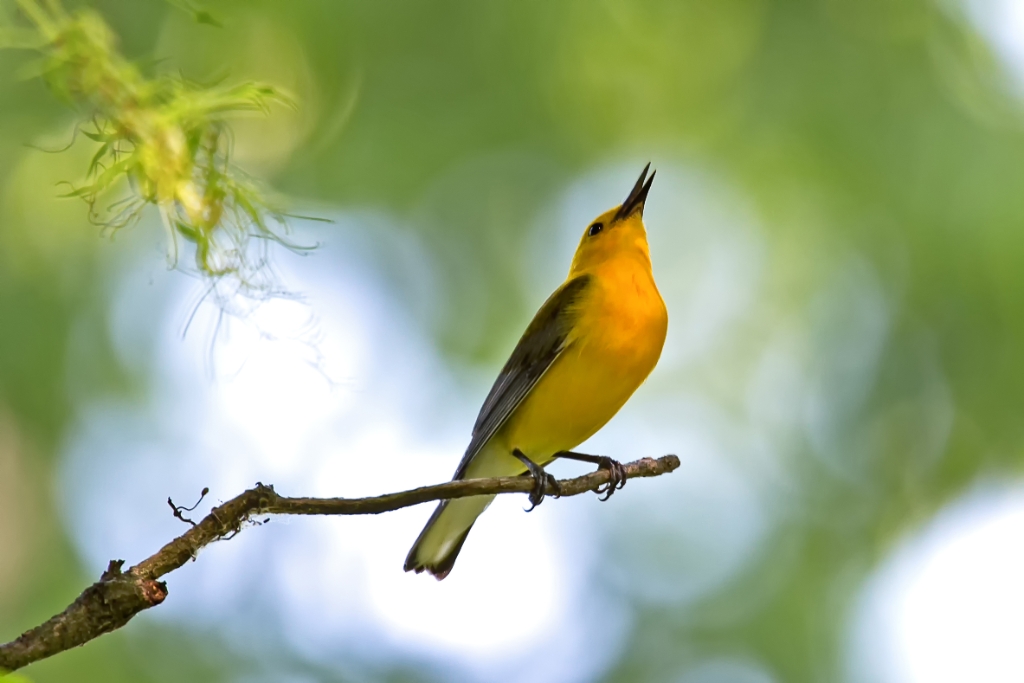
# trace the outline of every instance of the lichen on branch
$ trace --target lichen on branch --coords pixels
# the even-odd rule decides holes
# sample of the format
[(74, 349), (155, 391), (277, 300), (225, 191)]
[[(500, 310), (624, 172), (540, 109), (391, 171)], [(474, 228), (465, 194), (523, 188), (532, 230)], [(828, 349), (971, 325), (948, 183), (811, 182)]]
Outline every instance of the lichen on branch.
[(290, 97), (272, 86), (256, 83), (200, 85), (177, 75), (146, 76), (118, 51), (115, 36), (99, 14), (86, 8), (69, 14), (57, 0), (15, 0), (24, 20), (0, 30), (0, 42), (7, 36), (6, 46), (32, 49), (39, 55), (35, 71), (57, 95), (77, 109), (84, 117), (77, 130), (100, 145), (86, 171), (84, 182), (73, 184), (65, 196), (82, 198), (90, 206), (90, 218), (111, 232), (136, 224), (149, 204), (156, 207), (169, 236), (169, 259), (178, 266), (181, 240), (194, 244), (195, 268), (201, 276), (214, 281), (230, 278), (244, 294), (267, 292), (273, 284), (266, 272), (266, 244), (275, 242), (296, 249), (287, 239), (287, 216), (278, 199), (232, 163), (230, 117), (246, 113), (268, 114), (272, 105), (294, 106)]

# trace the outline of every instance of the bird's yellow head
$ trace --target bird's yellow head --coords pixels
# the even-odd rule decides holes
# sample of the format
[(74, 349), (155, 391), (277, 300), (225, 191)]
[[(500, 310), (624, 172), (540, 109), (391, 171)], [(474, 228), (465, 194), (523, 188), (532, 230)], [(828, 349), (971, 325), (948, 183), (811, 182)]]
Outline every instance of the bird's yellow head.
[(650, 166), (648, 162), (624, 203), (603, 213), (588, 225), (576, 250), (570, 271), (570, 277), (586, 272), (615, 259), (635, 257), (644, 261), (649, 267), (650, 257), (645, 227), (642, 220), (644, 205), (656, 172), (647, 175)]

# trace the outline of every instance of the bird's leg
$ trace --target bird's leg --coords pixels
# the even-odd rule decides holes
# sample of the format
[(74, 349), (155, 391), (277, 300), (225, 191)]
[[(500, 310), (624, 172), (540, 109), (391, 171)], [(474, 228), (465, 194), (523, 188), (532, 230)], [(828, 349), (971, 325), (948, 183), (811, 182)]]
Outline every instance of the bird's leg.
[(598, 494), (605, 494), (599, 499), (603, 501), (608, 499), (617, 490), (623, 488), (627, 480), (625, 468), (620, 462), (608, 457), (591, 455), (569, 451), (563, 451), (556, 454), (556, 458), (575, 460), (595, 464), (601, 469), (609, 470), (609, 482), (596, 490)]
[(533, 489), (529, 495), (531, 506), (527, 511), (531, 511), (542, 502), (549, 489), (555, 497), (559, 496), (561, 488), (556, 479), (531, 460), (520, 449), (514, 449), (511, 454), (522, 462), (527, 468), (535, 483)]

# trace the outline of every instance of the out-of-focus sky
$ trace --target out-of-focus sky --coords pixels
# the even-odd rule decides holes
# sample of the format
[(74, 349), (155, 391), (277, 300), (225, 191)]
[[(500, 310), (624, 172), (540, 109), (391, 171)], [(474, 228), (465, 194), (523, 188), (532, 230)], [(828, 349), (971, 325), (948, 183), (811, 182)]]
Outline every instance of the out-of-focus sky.
[[(1024, 680), (1022, 423), (1024, 263), (1024, 10), (1013, 0), (628, 2), (500, 3), (209, 3), (223, 27), (200, 26), (173, 5), (155, 1), (94, 4), (138, 63), (199, 78), (260, 78), (294, 91), (300, 106), (237, 123), (234, 145), (241, 165), (290, 197), (298, 212), (331, 218), (332, 224), (296, 223), (295, 241), (322, 245), (310, 254), (271, 251), (279, 280), (292, 294), (226, 318), (193, 276), (167, 268), (165, 237), (155, 214), (112, 240), (99, 237), (80, 202), (58, 199), (55, 182), (79, 179), (93, 151), (85, 141), (58, 155), (40, 152), (70, 138), (76, 116), (24, 73), (24, 56), (0, 51), (0, 428), (0, 641), (61, 609), (115, 557), (137, 562), (182, 530), (165, 500), (189, 504), (209, 486), (201, 511), (261, 480), (294, 495), (368, 495), (444, 481), (458, 464), (479, 404), (533, 311), (563, 278), (579, 235), (594, 216), (620, 202), (648, 159), (659, 171), (645, 211), (656, 275), (671, 318), (660, 366), (619, 415), (582, 449), (627, 460), (676, 452), (683, 466), (668, 477), (634, 481), (604, 504), (589, 496), (548, 502), (526, 515), (524, 496), (501, 496), (476, 525), (451, 576), (443, 583), (401, 572), (402, 562), (431, 506), (367, 518), (277, 519), (213, 546), (169, 578), (170, 598), (116, 634), (25, 670), (31, 681), (675, 681), (689, 683), (939, 683)], [(558, 475), (584, 471), (569, 462), (552, 466)]]

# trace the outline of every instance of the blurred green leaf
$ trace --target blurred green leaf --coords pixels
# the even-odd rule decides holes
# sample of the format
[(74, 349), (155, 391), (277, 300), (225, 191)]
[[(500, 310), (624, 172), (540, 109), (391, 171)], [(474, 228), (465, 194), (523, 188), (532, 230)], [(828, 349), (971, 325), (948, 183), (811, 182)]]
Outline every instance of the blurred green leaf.
[(186, 0), (166, 0), (172, 5), (191, 15), (197, 24), (203, 24), (219, 28), (223, 28), (223, 24), (208, 10), (200, 7)]

